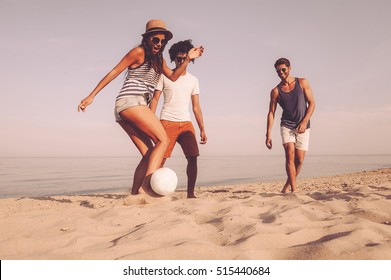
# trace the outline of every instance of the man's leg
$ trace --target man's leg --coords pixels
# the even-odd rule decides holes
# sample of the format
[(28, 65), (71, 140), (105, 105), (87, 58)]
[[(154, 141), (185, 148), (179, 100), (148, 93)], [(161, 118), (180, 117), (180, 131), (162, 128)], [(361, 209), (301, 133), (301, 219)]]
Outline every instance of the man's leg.
[(194, 192), (197, 176), (198, 171), (197, 162), (197, 157), (195, 156), (191, 157), (187, 157), (188, 164), (187, 167), (187, 175), (188, 181), (187, 194), (187, 198), (196, 198)]
[[(296, 181), (297, 177), (299, 174), (304, 161), (306, 151), (295, 149), (294, 147), (293, 162), (292, 164), (292, 154), (291, 147), (287, 147), (289, 143), (285, 144), (284, 145), (286, 156), (286, 170), (288, 177), (288, 178), (281, 192), (285, 194), (290, 187), (292, 193), (296, 191)], [(292, 184), (293, 180), (295, 182)]]
[(285, 152), (285, 157), (286, 161), (285, 163), (287, 178), (288, 176), (286, 183), (283, 188), (281, 192), (286, 193), (289, 187), (293, 193), (296, 189), (296, 178), (297, 174), (295, 162), (295, 144), (291, 142), (290, 142), (288, 143), (283, 144)]
[(195, 186), (198, 172), (197, 162), (197, 158), (199, 155), (199, 151), (194, 129), (194, 128), (191, 122), (183, 122), (182, 124), (180, 136), (178, 138), (178, 142), (181, 146), (184, 154), (188, 162), (187, 168), (188, 186), (187, 194), (187, 198), (196, 198), (194, 191)]
[[(296, 172), (296, 179), (297, 179), (304, 161), (305, 156), (309, 146), (309, 143), (310, 129), (307, 129), (304, 133), (296, 134), (295, 155), (294, 161)], [(292, 192), (296, 191), (296, 187), (291, 187)]]
[(301, 168), (303, 164), (306, 152), (307, 151), (296, 149), (295, 152), (295, 163), (296, 173), (296, 177), (298, 176), (301, 170)]

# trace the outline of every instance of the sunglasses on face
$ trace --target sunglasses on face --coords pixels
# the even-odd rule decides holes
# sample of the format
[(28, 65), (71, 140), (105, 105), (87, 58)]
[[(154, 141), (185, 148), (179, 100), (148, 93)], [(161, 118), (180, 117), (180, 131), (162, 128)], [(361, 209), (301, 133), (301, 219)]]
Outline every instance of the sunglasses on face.
[(152, 37), (151, 39), (152, 43), (156, 45), (160, 43), (163, 45), (166, 45), (167, 44), (167, 40), (166, 39), (162, 39), (162, 41), (160, 38), (156, 37)]
[(175, 61), (176, 59), (176, 62), (181, 63), (183, 61), (185, 61), (186, 57), (176, 57)]
[(286, 73), (287, 72), (287, 68), (280, 68), (282, 69), (277, 69), (276, 72), (278, 73), (282, 73), (280, 72)]

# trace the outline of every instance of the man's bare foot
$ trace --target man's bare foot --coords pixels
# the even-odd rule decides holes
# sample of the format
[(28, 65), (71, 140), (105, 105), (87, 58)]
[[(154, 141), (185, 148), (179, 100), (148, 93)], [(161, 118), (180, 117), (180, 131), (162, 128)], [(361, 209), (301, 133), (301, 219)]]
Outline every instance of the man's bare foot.
[(296, 192), (296, 188), (292, 188), (291, 186), (291, 193), (292, 193)]
[(188, 199), (192, 199), (197, 198), (194, 194), (188, 194), (187, 197)]
[(285, 185), (281, 191), (281, 193), (287, 193), (288, 191), (289, 185)]

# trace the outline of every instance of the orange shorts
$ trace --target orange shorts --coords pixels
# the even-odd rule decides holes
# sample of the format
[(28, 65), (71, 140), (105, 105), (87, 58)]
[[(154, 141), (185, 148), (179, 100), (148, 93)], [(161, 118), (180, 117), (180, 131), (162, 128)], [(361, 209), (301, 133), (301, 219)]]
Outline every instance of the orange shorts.
[(184, 122), (175, 122), (164, 120), (160, 120), (170, 140), (170, 143), (163, 158), (168, 158), (170, 157), (176, 143), (177, 141), (181, 145), (183, 152), (186, 157), (194, 157), (199, 156), (199, 151), (194, 128), (192, 122), (188, 121)]

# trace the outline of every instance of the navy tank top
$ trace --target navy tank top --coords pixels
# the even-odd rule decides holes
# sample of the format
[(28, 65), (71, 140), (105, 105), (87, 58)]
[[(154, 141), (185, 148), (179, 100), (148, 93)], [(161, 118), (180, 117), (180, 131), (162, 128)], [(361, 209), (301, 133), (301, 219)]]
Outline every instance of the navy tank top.
[[(303, 119), (306, 113), (307, 107), (307, 102), (305, 98), (304, 92), (299, 83), (299, 79), (295, 77), (295, 85), (294, 89), (290, 92), (285, 92), (278, 86), (279, 95), (278, 102), (283, 110), (281, 121), (281, 126), (283, 126), (292, 129), (296, 129), (297, 127)], [(310, 128), (310, 120), (307, 125), (307, 129)]]

